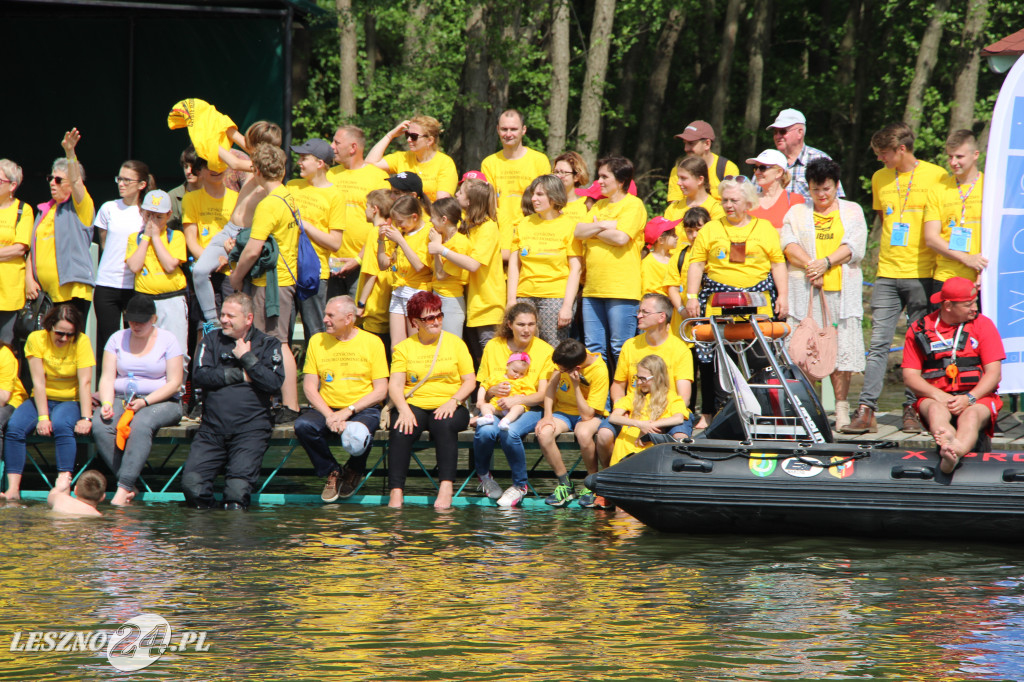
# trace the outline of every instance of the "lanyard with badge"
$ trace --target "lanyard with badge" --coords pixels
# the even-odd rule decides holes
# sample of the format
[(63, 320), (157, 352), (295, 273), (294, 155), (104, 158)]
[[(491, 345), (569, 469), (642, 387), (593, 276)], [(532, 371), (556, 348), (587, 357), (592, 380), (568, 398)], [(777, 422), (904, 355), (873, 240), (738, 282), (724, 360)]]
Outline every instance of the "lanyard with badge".
[(969, 252), (972, 239), (972, 228), (965, 227), (967, 202), (977, 183), (977, 178), (968, 189), (966, 194), (963, 193), (959, 180), (957, 180), (957, 189), (961, 205), (961, 213), (959, 225), (955, 224), (955, 219), (950, 218), (950, 231), (949, 246), (950, 250), (966, 253)]
[(958, 377), (959, 371), (956, 363), (957, 351), (960, 336), (964, 328), (964, 322), (959, 325), (955, 334), (951, 339), (944, 338), (938, 330), (939, 319), (936, 319), (934, 331), (939, 340), (931, 343), (931, 352), (940, 352), (949, 349), (952, 351), (951, 363), (945, 368), (945, 373), (952, 383), (952, 390), (956, 391), (959, 387), (959, 381)]
[(729, 263), (742, 264), (746, 262), (746, 250), (747, 242), (757, 225), (757, 219), (755, 218), (752, 226), (743, 240), (739, 242), (733, 242), (723, 222), (723, 229), (725, 229), (727, 238), (730, 240)]
[[(900, 205), (899, 221), (893, 223), (890, 238), (890, 246), (909, 246), (909, 235), (910, 227), (909, 223), (903, 221), (904, 212), (910, 197), (914, 174), (920, 161), (916, 161), (909, 177), (906, 190), (906, 194)], [(900, 203), (900, 193), (899, 170), (894, 168), (895, 177), (896, 200)]]

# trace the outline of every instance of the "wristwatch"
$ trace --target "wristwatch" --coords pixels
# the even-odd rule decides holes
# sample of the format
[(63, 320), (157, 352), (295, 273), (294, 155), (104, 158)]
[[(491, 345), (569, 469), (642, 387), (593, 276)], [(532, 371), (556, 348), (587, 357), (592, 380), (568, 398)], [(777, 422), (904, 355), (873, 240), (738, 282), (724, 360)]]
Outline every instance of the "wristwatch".
[(355, 404), (353, 404), (349, 406), (346, 408), (350, 410), (352, 414), (355, 414), (356, 412)]
[(968, 392), (966, 395), (969, 405), (972, 406), (976, 403), (977, 399), (972, 393)]

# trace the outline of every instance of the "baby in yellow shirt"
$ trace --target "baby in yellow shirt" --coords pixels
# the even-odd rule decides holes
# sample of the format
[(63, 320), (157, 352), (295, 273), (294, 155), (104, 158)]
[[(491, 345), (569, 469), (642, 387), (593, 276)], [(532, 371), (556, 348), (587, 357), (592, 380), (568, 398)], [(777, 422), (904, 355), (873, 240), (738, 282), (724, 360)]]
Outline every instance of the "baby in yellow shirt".
[[(504, 376), (489, 382), (487, 388), (507, 380), (512, 386), (508, 397), (519, 395), (528, 395), (536, 392), (536, 386), (530, 383), (527, 377), (529, 371), (531, 359), (527, 353), (515, 352), (508, 359)], [(481, 415), (477, 418), (476, 425), (481, 426), (493, 423), (495, 419), (500, 418), (498, 425), (501, 430), (507, 431), (513, 422), (523, 415), (527, 408), (523, 405), (514, 405), (506, 411), (499, 407), (498, 401), (502, 398), (496, 396), (481, 407)]]

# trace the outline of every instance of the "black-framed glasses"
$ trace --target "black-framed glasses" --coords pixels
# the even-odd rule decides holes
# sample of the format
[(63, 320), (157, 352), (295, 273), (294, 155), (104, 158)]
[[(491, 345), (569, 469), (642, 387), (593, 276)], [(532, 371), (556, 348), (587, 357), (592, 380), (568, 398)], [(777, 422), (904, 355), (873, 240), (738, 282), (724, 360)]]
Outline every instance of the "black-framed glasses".
[(417, 141), (421, 137), (421, 133), (409, 132), (408, 131), (404, 133), (407, 140), (414, 142)]
[(141, 180), (120, 176), (115, 176), (114, 180), (116, 184), (128, 184), (132, 183), (141, 182)]
[(553, 175), (560, 176), (575, 176), (577, 172), (570, 170), (557, 170), (557, 169), (552, 172)]
[(75, 334), (75, 332), (66, 332), (57, 330), (53, 330), (54, 335), (60, 338), (67, 339), (72, 338)]
[(58, 185), (62, 184), (66, 178), (61, 177), (57, 176), (51, 174), (47, 176), (47, 182), (53, 182)]
[(444, 315), (443, 312), (433, 314), (424, 316), (419, 318), (420, 321), (429, 323), (438, 320), (443, 319)]

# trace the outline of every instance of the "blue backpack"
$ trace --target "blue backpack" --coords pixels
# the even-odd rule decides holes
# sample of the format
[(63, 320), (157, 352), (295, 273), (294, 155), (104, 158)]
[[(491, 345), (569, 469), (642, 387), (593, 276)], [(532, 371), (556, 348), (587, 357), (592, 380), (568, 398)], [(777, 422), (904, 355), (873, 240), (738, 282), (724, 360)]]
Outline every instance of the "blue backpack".
[(298, 240), (297, 257), (297, 264), (298, 276), (292, 272), (286, 261), (282, 260), (295, 282), (296, 299), (303, 301), (318, 293), (320, 283), (321, 261), (302, 225), (299, 209), (292, 207), (291, 203), (280, 195), (275, 195), (283, 201), (289, 209), (300, 232)]

